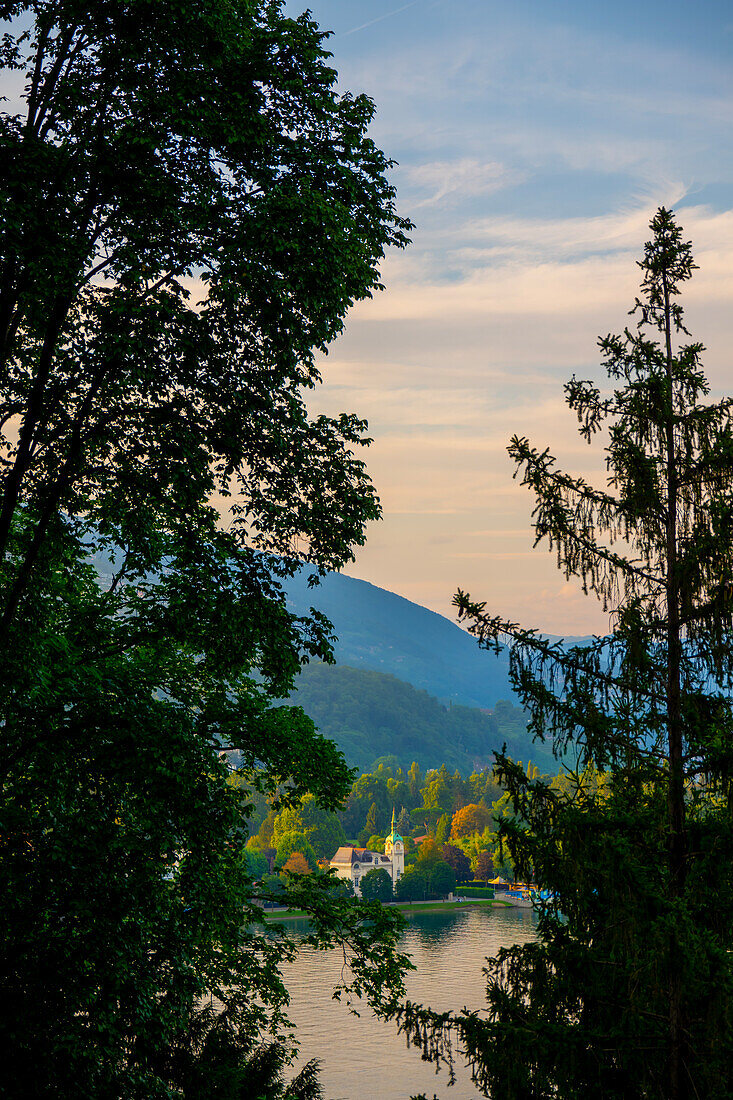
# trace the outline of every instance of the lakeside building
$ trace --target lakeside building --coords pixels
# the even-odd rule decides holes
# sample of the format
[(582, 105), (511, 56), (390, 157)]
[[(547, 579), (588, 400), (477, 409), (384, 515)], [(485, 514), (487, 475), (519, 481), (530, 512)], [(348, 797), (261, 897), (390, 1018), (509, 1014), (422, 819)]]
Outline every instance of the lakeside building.
[(405, 847), (404, 840), (395, 830), (395, 818), (393, 809), (391, 830), (385, 841), (385, 852), (381, 853), (351, 846), (340, 846), (330, 862), (330, 868), (336, 871), (337, 877), (350, 879), (356, 895), (360, 896), (360, 880), (372, 869), (386, 869), (391, 876), (393, 887), (404, 872), (404, 857)]

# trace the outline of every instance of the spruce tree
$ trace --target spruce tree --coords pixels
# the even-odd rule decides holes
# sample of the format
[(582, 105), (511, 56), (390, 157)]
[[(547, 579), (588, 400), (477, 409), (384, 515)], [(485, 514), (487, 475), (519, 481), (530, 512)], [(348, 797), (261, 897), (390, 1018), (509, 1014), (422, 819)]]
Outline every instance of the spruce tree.
[(458, 612), (486, 649), (510, 643), (512, 680), (531, 716), (531, 729), (540, 740), (550, 739), (557, 755), (573, 761), (563, 782), (550, 784), (500, 755), (498, 773), (510, 794), (515, 815), (499, 826), (522, 877), (531, 873), (553, 893), (540, 912), (537, 942), (502, 950), (488, 967), (488, 1013), (443, 1017), (409, 1005), (400, 1022), (430, 1057), (451, 1061), (450, 1038), (459, 1038), (481, 1091), (492, 1096), (653, 1098), (729, 1097), (733, 1093), (732, 816), (733, 735), (731, 617), (733, 613), (733, 431), (730, 400), (707, 403), (709, 387), (701, 368), (702, 345), (689, 339), (678, 295), (697, 266), (671, 212), (661, 208), (651, 222), (652, 239), (645, 247), (640, 295), (632, 311), (637, 324), (599, 341), (611, 385), (607, 389), (573, 378), (564, 389), (589, 444), (603, 431), (609, 482), (601, 489), (559, 470), (551, 453), (515, 436), (509, 449), (524, 483), (535, 494), (535, 538), (556, 552), (559, 569), (601, 600), (610, 615), (611, 631), (586, 645), (564, 646), (488, 613), (484, 604), (457, 593)]

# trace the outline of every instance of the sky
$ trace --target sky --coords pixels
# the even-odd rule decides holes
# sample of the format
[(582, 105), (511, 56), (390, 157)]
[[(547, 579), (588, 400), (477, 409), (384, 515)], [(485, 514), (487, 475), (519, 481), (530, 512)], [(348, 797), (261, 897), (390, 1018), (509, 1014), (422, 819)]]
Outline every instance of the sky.
[[(514, 432), (552, 450), (564, 468), (604, 484), (603, 454), (581, 441), (561, 388), (572, 375), (603, 381), (596, 344), (599, 335), (623, 330), (638, 286), (637, 267), (653, 211), (663, 204), (675, 209), (700, 267), (683, 300), (691, 333), (706, 345), (705, 365), (715, 395), (733, 391), (729, 351), (733, 329), (733, 8), (727, 3), (642, 0), (612, 4), (517, 0), (509, 4), (485, 0), (311, 0), (311, 12), (322, 28), (334, 31), (329, 43), (342, 88), (370, 94), (378, 108), (370, 135), (399, 165), (392, 173), (401, 213), (415, 223), (410, 249), (388, 255), (381, 270), (386, 291), (354, 307), (323, 365), (324, 383), (317, 396), (319, 412), (355, 411), (367, 418), (374, 441), (366, 457), (385, 512), (347, 572), (452, 617), (451, 598), (459, 587), (485, 602), (491, 612), (558, 635), (607, 630), (608, 618), (574, 581), (566, 582), (546, 548), (533, 549), (530, 497), (514, 478), (506, 447)], [(289, 14), (304, 7), (288, 1)]]

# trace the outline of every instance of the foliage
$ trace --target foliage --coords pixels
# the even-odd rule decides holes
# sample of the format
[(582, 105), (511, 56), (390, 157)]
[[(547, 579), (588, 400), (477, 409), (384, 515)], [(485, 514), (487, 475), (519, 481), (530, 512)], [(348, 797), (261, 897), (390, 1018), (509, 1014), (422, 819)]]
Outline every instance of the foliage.
[(429, 888), (431, 893), (440, 896), (445, 896), (455, 891), (456, 887), (456, 871), (446, 862), (441, 860), (431, 868), (429, 876)]
[(417, 866), (406, 868), (404, 874), (395, 882), (394, 893), (396, 900), (402, 901), (423, 900), (428, 894), (428, 881), (425, 872)]
[(274, 826), (276, 815), (276, 811), (271, 809), (262, 821), (256, 834), (259, 845), (263, 848), (269, 848), (273, 846), (274, 838)]
[(311, 870), (315, 870), (317, 866), (317, 856), (309, 842), (307, 834), (293, 831), (282, 835), (279, 840), (276, 850), (275, 863), (276, 868), (283, 868), (290, 857), (294, 852), (298, 852), (303, 856)]
[(313, 869), (302, 852), (296, 850), (292, 852), (283, 865), (283, 871), (295, 874), (303, 875), (311, 873)]
[(373, 835), (377, 833), (379, 828), (379, 820), (381, 816), (375, 801), (371, 805), (366, 818), (364, 829), (369, 835)]
[(452, 820), (450, 834), (451, 838), (460, 838), (483, 830), (489, 822), (491, 816), (487, 808), (478, 804), (469, 804), (456, 812)]
[(428, 836), (419, 846), (417, 858), (417, 863), (424, 869), (437, 862), (443, 859), (442, 847), (433, 836)]
[[(353, 836), (361, 830), (367, 830), (366, 818), (373, 803), (377, 805), (377, 819), (386, 822), (391, 814), (390, 796), (386, 778), (369, 774), (365, 774), (357, 778), (352, 785), (341, 816), (343, 828), (348, 836)], [(366, 833), (366, 837), (378, 831), (376, 820), (374, 826)]]
[(445, 861), (454, 871), (457, 880), (467, 879), (471, 873), (471, 866), (469, 858), (456, 846), (447, 843), (442, 845), (442, 854)]
[(435, 834), (436, 840), (439, 844), (444, 844), (447, 840), (450, 833), (452, 817), (448, 814), (442, 814), (438, 821)]
[[(291, 1081), (287, 1082), (284, 1077), (289, 1061), (289, 1053), (286, 1046), (279, 1042), (261, 1044), (253, 1050), (248, 1049), (236, 1036), (222, 1026), (222, 1018), (208, 1005), (202, 1015), (186, 1049), (176, 1052), (183, 1093), (187, 1100), (247, 1100), (255, 1095), (259, 1100), (321, 1100), (323, 1092), (318, 1079), (318, 1062), (308, 1062)], [(190, 1050), (195, 1050), (195, 1057), (191, 1057)]]
[(701, 344), (687, 342), (678, 295), (696, 266), (671, 213), (661, 208), (651, 222), (652, 238), (645, 248), (637, 327), (599, 340), (613, 389), (573, 379), (565, 390), (587, 441), (603, 430), (609, 486), (602, 490), (558, 470), (551, 454), (515, 437), (509, 449), (536, 498), (534, 517), (537, 540), (548, 540), (566, 577), (575, 576), (612, 611), (613, 632), (584, 646), (564, 647), (488, 614), (483, 606), (459, 593), (456, 603), (484, 645), (511, 638), (513, 678), (531, 712), (531, 728), (540, 738), (551, 737), (557, 752), (572, 744), (579, 763), (555, 784), (504, 759), (499, 764), (515, 813), (499, 824), (522, 877), (533, 872), (553, 894), (541, 912), (537, 942), (504, 950), (489, 963), (488, 1018), (469, 1013), (452, 1019), (411, 1008), (401, 1021), (430, 1057), (446, 1049), (442, 1041), (457, 1032), (481, 1089), (488, 1095), (683, 1099), (728, 1097), (733, 1091), (733, 880), (730, 869), (733, 852), (733, 488), (733, 402), (705, 403), (708, 387), (700, 365)]
[(482, 881), (487, 881), (494, 876), (494, 863), (490, 852), (486, 850), (479, 853), (476, 861), (475, 874), (475, 878)]
[(346, 843), (346, 836), (342, 826), (335, 814), (319, 806), (313, 794), (306, 794), (297, 806), (283, 808), (275, 818), (273, 828), (273, 840), (276, 846), (281, 836), (289, 832), (299, 832), (305, 834), (317, 858), (331, 858), (338, 847)]
[(450, 774), (446, 765), (442, 764), (438, 770), (426, 776), (426, 784), (422, 792), (424, 804), (428, 808), (441, 810), (441, 814), (452, 814), (456, 808), (456, 803), (462, 801), (463, 787), (459, 774), (455, 779)]
[(420, 795), (422, 783), (421, 771), (418, 762), (413, 760), (408, 771), (408, 785), (411, 804), (416, 804)]
[(384, 903), (392, 900), (393, 894), (391, 874), (384, 868), (374, 868), (366, 873), (361, 880), (360, 887), (361, 896), (366, 900), (378, 901)]
[(385, 845), (385, 838), (378, 835), (372, 835), (367, 841), (365, 846), (372, 851), (383, 852)]
[[(385, 672), (349, 667), (349, 662), (333, 666), (314, 662), (303, 668), (290, 701), (298, 704), (312, 717), (320, 730), (338, 744), (350, 764), (373, 774), (381, 761), (395, 772), (394, 761), (405, 770), (416, 761), (422, 773), (445, 762), (449, 778), (456, 769), (466, 776), (478, 765), (493, 765), (493, 752), (505, 744), (512, 758), (526, 760), (531, 751), (542, 771), (550, 769), (553, 763), (550, 751), (532, 747), (527, 728), (527, 716), (517, 704), (499, 701), (491, 712), (475, 707), (443, 704), (440, 700)], [(422, 783), (418, 780), (397, 804), (414, 805)], [(443, 811), (452, 813), (458, 807), (448, 802)]]
[[(386, 246), (405, 242), (384, 157), (365, 134), (374, 109), (367, 98), (338, 94), (321, 33), (309, 15), (287, 19), (279, 2), (203, 0), (194, 6), (103, 0), (91, 5), (40, 2), (2, 6), (8, 26), (0, 61), (25, 87), (22, 115), (0, 114), (3, 171), (0, 180), (0, 730), (3, 767), (0, 945), (2, 1084), (8, 1095), (167, 1097), (195, 1094), (198, 1069), (218, 1049), (232, 1072), (220, 1095), (247, 1095), (262, 1037), (280, 1033), (287, 996), (277, 967), (293, 952), (283, 935), (256, 933), (265, 887), (255, 888), (243, 851), (244, 820), (279, 789), (295, 801), (309, 790), (326, 809), (336, 808), (351, 779), (343, 758), (298, 708), (272, 704), (287, 695), (303, 659), (330, 657), (328, 623), (289, 613), (281, 582), (306, 562), (312, 574), (343, 566), (380, 510), (357, 450), (365, 441), (365, 425), (352, 415), (310, 417), (304, 394), (318, 382), (316, 356), (340, 332), (348, 306), (379, 287), (378, 266)], [(383, 1007), (399, 985), (392, 914), (331, 901), (315, 881), (292, 889), (313, 917), (312, 942), (346, 944), (357, 988)], [(222, 748), (238, 751), (241, 783), (230, 783)], [(212, 1002), (225, 1006), (215, 1020), (200, 1007)]]
[(263, 853), (247, 846), (244, 851), (244, 856), (248, 875), (254, 880), (260, 879), (269, 872), (269, 862)]
[(333, 876), (332, 884), (330, 892), (332, 897), (339, 898), (354, 898), (355, 892), (352, 881), (348, 878)]

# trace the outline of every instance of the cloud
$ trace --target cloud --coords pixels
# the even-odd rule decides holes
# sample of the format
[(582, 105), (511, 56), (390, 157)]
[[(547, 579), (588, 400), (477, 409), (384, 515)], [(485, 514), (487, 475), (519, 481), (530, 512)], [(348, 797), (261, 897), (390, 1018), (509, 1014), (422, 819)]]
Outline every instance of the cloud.
[(429, 196), (411, 204), (412, 209), (419, 209), (425, 206), (436, 204), (449, 197), (456, 201), (462, 201), (469, 197), (481, 196), (486, 197), (504, 188), (522, 181), (526, 174), (494, 161), (482, 162), (476, 158), (463, 158), (452, 160), (436, 161), (414, 165), (406, 169), (404, 176), (407, 185), (418, 192), (429, 191)]
[[(622, 330), (638, 287), (639, 272), (634, 263), (642, 251), (654, 205), (646, 195), (599, 216), (545, 219), (515, 216), (484, 226), (498, 243), (494, 255), (450, 284), (440, 282), (400, 254), (386, 268), (387, 292), (353, 309), (346, 331), (324, 364), (325, 386), (316, 397), (330, 413), (347, 406), (367, 416), (375, 442), (365, 457), (386, 509), (384, 522), (371, 530), (367, 547), (360, 552), (354, 574), (397, 591), (450, 615), (450, 595), (458, 585), (489, 601), (491, 609), (559, 634), (606, 630), (608, 619), (600, 606), (571, 586), (558, 586), (555, 557), (541, 548), (532, 551), (531, 494), (517, 482), (505, 447), (513, 431), (527, 435), (536, 445), (549, 445), (561, 467), (604, 486), (606, 475), (601, 446), (588, 447), (577, 434), (577, 422), (564, 403), (562, 382), (574, 372), (603, 381), (596, 345), (597, 333)], [(728, 353), (733, 299), (733, 212), (687, 203), (679, 188), (666, 196), (680, 205), (680, 219), (701, 267), (683, 297), (692, 333), (708, 343), (707, 369), (716, 390), (730, 388)]]
[(421, 2), (421, 0), (410, 0), (410, 2), (350, 29), (342, 33), (341, 37), (348, 37), (362, 30), (363, 30), (403, 12)]

